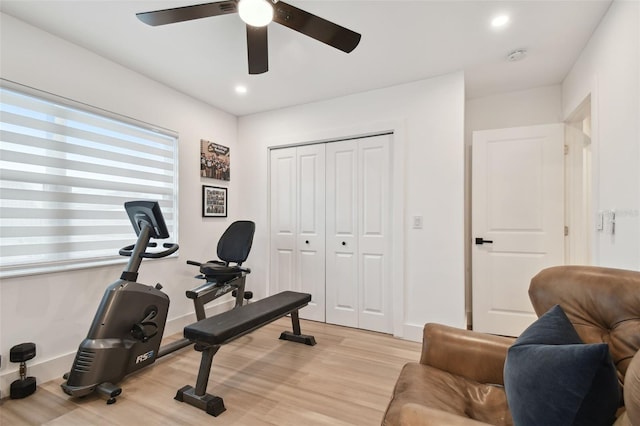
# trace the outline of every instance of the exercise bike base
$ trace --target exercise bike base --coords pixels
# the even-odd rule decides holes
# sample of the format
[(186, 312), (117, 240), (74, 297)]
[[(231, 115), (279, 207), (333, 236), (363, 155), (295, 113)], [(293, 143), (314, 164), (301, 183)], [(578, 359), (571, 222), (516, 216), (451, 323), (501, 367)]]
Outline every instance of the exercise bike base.
[(195, 390), (192, 386), (187, 385), (178, 390), (174, 399), (181, 402), (185, 402), (193, 406), (202, 410), (215, 417), (226, 411), (222, 397), (215, 396), (206, 393), (201, 396), (196, 395)]
[(102, 397), (106, 399), (106, 404), (109, 405), (114, 404), (117, 400), (115, 398), (121, 394), (122, 390), (121, 388), (109, 382), (106, 382), (101, 384), (96, 387), (96, 392)]

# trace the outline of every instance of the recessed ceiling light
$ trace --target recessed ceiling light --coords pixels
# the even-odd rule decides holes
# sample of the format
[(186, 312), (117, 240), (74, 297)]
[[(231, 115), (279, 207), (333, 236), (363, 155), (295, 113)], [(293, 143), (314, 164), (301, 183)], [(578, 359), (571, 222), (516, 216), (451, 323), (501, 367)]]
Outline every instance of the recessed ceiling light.
[(247, 92), (247, 87), (242, 85), (239, 85), (235, 87), (235, 89), (236, 93), (241, 94), (246, 94)]
[(509, 16), (505, 15), (499, 15), (494, 18), (491, 22), (492, 27), (497, 28), (505, 26), (509, 21)]

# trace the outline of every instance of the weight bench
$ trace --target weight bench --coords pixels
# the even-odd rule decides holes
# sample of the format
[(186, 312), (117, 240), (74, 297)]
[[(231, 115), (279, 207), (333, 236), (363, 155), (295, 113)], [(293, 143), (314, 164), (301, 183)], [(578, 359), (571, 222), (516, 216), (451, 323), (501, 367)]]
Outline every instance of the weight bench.
[(211, 317), (199, 321), (184, 328), (184, 337), (195, 343), (195, 349), (202, 352), (201, 361), (195, 387), (187, 385), (177, 391), (175, 399), (181, 402), (186, 402), (205, 411), (210, 415), (217, 416), (226, 410), (221, 397), (207, 394), (206, 390), (213, 359), (220, 346), (285, 316), (291, 314), (293, 332), (285, 331), (281, 333), (280, 339), (303, 343), (311, 346), (316, 344), (315, 337), (301, 334), (298, 310), (307, 305), (311, 299), (311, 294), (289, 291), (285, 291), (249, 304), (241, 306)]

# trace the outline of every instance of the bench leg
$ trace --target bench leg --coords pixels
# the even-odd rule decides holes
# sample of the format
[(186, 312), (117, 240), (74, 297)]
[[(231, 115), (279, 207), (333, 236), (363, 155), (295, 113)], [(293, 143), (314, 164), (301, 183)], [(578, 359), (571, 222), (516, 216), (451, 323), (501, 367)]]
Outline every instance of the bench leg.
[(217, 396), (207, 394), (206, 390), (211, 368), (214, 355), (215, 355), (221, 346), (215, 345), (202, 347), (196, 343), (196, 350), (203, 351), (195, 388), (189, 385), (185, 386), (177, 391), (175, 399), (181, 402), (185, 402), (205, 411), (210, 415), (217, 416), (226, 410), (224, 406), (223, 399)]
[(298, 343), (303, 343), (312, 346), (316, 344), (314, 336), (306, 335), (301, 334), (298, 310), (294, 310), (291, 314), (293, 332), (285, 331), (281, 333), (280, 338), (281, 340), (285, 340), (292, 341)]

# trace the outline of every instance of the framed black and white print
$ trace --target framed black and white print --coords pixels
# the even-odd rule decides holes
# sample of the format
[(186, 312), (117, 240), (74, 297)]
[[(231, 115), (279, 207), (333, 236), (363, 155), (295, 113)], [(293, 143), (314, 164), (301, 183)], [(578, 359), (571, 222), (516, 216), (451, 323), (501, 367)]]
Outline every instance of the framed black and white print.
[(202, 217), (227, 217), (227, 188), (221, 187), (202, 185)]

